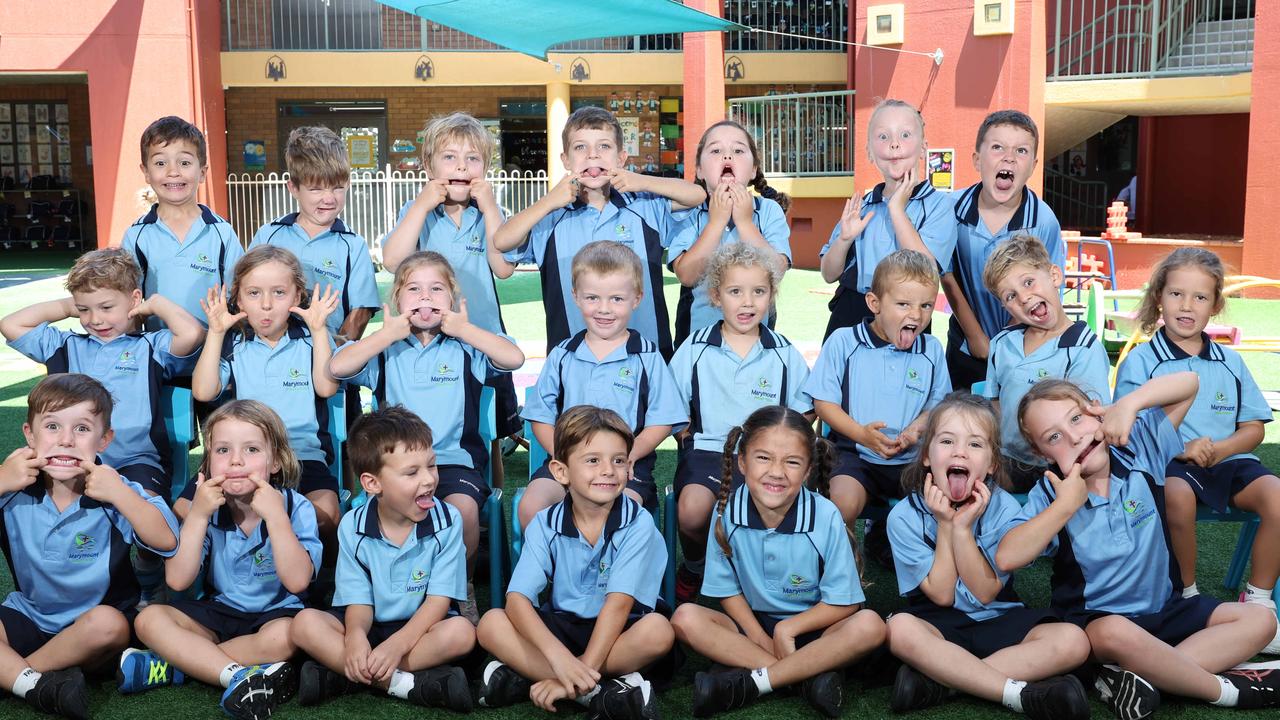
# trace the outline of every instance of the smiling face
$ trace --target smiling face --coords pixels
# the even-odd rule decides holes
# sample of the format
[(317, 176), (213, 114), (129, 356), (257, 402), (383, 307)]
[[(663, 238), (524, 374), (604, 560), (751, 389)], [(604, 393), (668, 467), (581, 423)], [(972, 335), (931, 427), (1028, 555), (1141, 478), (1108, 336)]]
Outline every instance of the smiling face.
[(995, 472), (995, 461), (992, 438), (988, 434), (992, 429), (969, 412), (954, 409), (945, 412), (938, 421), (924, 458), (924, 463), (932, 475), (933, 483), (954, 503), (961, 503), (969, 498), (976, 484), (983, 481)]
[(172, 205), (183, 205), (194, 201), (200, 184), (204, 179), (206, 168), (200, 165), (197, 146), (185, 140), (175, 140), (166, 144), (155, 144), (148, 149), (147, 160), (141, 167), (146, 183), (152, 187), (160, 201)]
[(748, 136), (743, 130), (732, 125), (720, 125), (710, 130), (704, 138), (702, 148), (697, 161), (697, 176), (703, 180), (707, 188), (714, 188), (725, 182), (730, 182), (746, 186), (757, 174), (757, 159), (753, 157)]
[(1036, 140), (1030, 132), (1023, 128), (1012, 125), (1003, 124), (990, 127), (973, 157), (983, 185), (982, 192), (998, 204), (1009, 204), (1017, 201), (1036, 164)]
[(1080, 403), (1072, 399), (1042, 399), (1030, 403), (1022, 419), (1022, 423), (1037, 452), (1065, 472), (1069, 472), (1073, 464), (1080, 463), (1082, 476), (1086, 478), (1107, 470), (1110, 466), (1105, 443), (1096, 436), (1101, 425), (1099, 418), (1085, 412)]
[(575, 279), (573, 296), (576, 304), (582, 313), (589, 333), (603, 340), (615, 339), (626, 333), (630, 317), (641, 301), (642, 295), (631, 275), (623, 272), (613, 272), (602, 274), (586, 270)]
[(762, 514), (784, 515), (806, 484), (810, 470), (811, 450), (800, 433), (782, 426), (775, 426), (757, 433), (750, 443), (738, 455), (738, 463), (753, 501)]
[(626, 487), (629, 454), (624, 438), (609, 430), (598, 430), (571, 450), (566, 461), (552, 461), (550, 468), (555, 478), (568, 489), (575, 501), (585, 501), (598, 505), (606, 505), (617, 499)]
[(1056, 265), (1046, 268), (1039, 268), (1023, 263), (1014, 263), (996, 285), (996, 296), (1017, 323), (1044, 330), (1056, 328), (1065, 318), (1061, 305), (1059, 290), (1062, 283), (1062, 273)]
[(628, 154), (620, 147), (614, 131), (608, 128), (595, 129), (589, 128), (580, 128), (570, 133), (565, 150), (561, 157), (565, 169), (573, 176), (577, 178), (582, 187), (594, 190), (601, 190), (610, 184), (609, 171), (625, 167)]
[(344, 177), (341, 181), (301, 180), (297, 186), (292, 179), (287, 184), (289, 191), (298, 203), (300, 221), (317, 228), (326, 228), (332, 225), (344, 209), (349, 181)]
[(113, 437), (113, 432), (105, 427), (105, 422), (99, 413), (94, 412), (92, 402), (84, 401), (56, 411), (46, 411), (37, 413), (30, 423), (24, 423), (23, 431), (27, 444), (36, 452), (36, 457), (48, 460), (42, 472), (56, 480), (67, 480), (85, 475), (80, 465), (82, 461), (93, 462), (97, 454), (106, 449)]
[(868, 306), (875, 315), (871, 327), (881, 339), (890, 342), (899, 350), (909, 350), (930, 320), (937, 297), (937, 288), (913, 280), (890, 283), (890, 288), (880, 297), (871, 292), (866, 295)]
[(277, 339), (285, 333), (291, 308), (301, 303), (301, 293), (295, 282), (293, 274), (289, 267), (279, 262), (269, 261), (261, 264), (246, 273), (241, 280), (236, 300), (239, 309), (247, 314), (247, 319), (254, 332), (268, 339)]
[(872, 161), (885, 179), (895, 182), (900, 181), (909, 169), (916, 167), (925, 151), (923, 133), (919, 114), (911, 108), (902, 106), (887, 106), (874, 113), (868, 131), (868, 151)]
[(765, 268), (757, 266), (733, 266), (726, 269), (718, 286), (710, 292), (711, 303), (722, 309), (725, 322), (728, 328), (740, 334), (755, 332), (768, 313), (773, 301), (773, 293), (770, 275)]
[(1195, 266), (1185, 266), (1169, 270), (1159, 301), (1166, 332), (1175, 342), (1199, 337), (1215, 313), (1220, 310), (1221, 299), (1217, 296), (1215, 278)]
[(462, 137), (447, 138), (430, 156), (428, 166), (429, 176), (433, 179), (445, 179), (449, 180), (448, 197), (451, 203), (464, 203), (469, 200), (471, 191), (470, 184), (473, 179), (485, 177), (485, 159), (472, 143)]
[(435, 492), (439, 481), (439, 474), (434, 450), (429, 447), (409, 448), (402, 443), (397, 443), (394, 452), (382, 454), (382, 466), (376, 474), (365, 473), (361, 477), (361, 483), (367, 493), (379, 496), (379, 513), (392, 513), (394, 517), (416, 523), (424, 519), (436, 502)]
[(89, 334), (104, 341), (109, 341), (131, 331), (134, 321), (127, 314), (142, 301), (142, 292), (138, 288), (129, 293), (110, 288), (75, 291), (72, 296), (81, 325)]
[(218, 421), (209, 431), (211, 441), (209, 451), (209, 477), (224, 477), (222, 488), (226, 496), (241, 497), (252, 495), (257, 487), (251, 477), (256, 477), (267, 481), (281, 469), (274, 450), (261, 427), (231, 416)]
[(449, 282), (440, 268), (432, 264), (426, 264), (415, 267), (408, 272), (402, 285), (396, 293), (396, 301), (399, 312), (409, 317), (411, 327), (416, 331), (435, 331), (440, 327), (443, 317), (442, 311), (453, 309), (454, 299)]

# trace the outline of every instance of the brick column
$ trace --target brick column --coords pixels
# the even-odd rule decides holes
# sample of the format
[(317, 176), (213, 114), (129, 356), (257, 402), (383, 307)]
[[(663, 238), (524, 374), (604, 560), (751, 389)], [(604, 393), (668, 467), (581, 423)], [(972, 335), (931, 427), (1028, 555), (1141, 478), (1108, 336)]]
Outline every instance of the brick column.
[[(1252, 81), (1252, 99), (1249, 119), (1248, 162), (1245, 196), (1244, 239), (1241, 273), (1280, 279), (1280, 253), (1276, 252), (1275, 228), (1280, 227), (1280, 203), (1275, 202), (1280, 193), (1280, 175), (1270, 168), (1268, 160), (1280, 152), (1280, 77), (1280, 8), (1274, 3), (1258, 3), (1255, 18)], [(1264, 292), (1267, 297), (1280, 297), (1280, 291)]]
[[(683, 89), (683, 125), (685, 178), (692, 181), (696, 168), (695, 152), (697, 144), (706, 128), (725, 117), (725, 105), (723, 33), (713, 32), (694, 32), (683, 35), (683, 60), (684, 66)], [(718, 17), (723, 15), (720, 0), (684, 0), (687, 6)]]

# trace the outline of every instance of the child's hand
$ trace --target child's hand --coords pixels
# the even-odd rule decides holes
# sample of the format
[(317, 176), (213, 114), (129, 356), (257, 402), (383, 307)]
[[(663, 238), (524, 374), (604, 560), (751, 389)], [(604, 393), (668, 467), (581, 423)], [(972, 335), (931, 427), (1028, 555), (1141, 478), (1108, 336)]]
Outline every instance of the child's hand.
[(127, 317), (131, 319), (143, 319), (155, 313), (150, 303), (150, 298), (146, 298), (141, 301), (128, 312)]
[(576, 176), (567, 173), (557, 184), (548, 191), (547, 196), (548, 201), (553, 203), (557, 207), (561, 207), (572, 204), (578, 199), (581, 192), (581, 186)]
[(312, 291), (310, 304), (306, 309), (296, 306), (290, 307), (290, 312), (300, 317), (311, 331), (313, 335), (327, 328), (326, 320), (337, 307), (340, 299), (340, 293), (334, 290), (333, 285), (326, 285), (323, 295), (318, 282)]
[(409, 337), (412, 332), (412, 328), (408, 314), (394, 314), (389, 305), (383, 303), (383, 322), (382, 331), (386, 332), (397, 340), (403, 339)]
[(919, 442), (920, 429), (917, 425), (913, 424), (902, 430), (898, 436), (897, 441), (900, 451), (913, 447)]
[(225, 504), (225, 497), (222, 485), (225, 480), (225, 476), (217, 476), (206, 479), (203, 473), (198, 473), (196, 488), (189, 513), (194, 516), (209, 519)]
[(344, 673), (349, 681), (365, 684), (372, 684), (374, 679), (369, 670), (369, 658), (371, 650), (366, 633), (355, 631), (346, 633), (344, 641)]
[(1129, 434), (1136, 419), (1136, 409), (1131, 409), (1128, 403), (1120, 402), (1107, 407), (1095, 401), (1084, 408), (1085, 412), (1100, 419), (1102, 423), (1095, 435), (1095, 439), (1102, 440), (1111, 445), (1128, 446)]
[(623, 168), (617, 168), (609, 171), (610, 185), (619, 192), (645, 192), (648, 188), (648, 181), (647, 177), (630, 171)]
[(48, 463), (46, 459), (37, 457), (34, 449), (24, 446), (16, 449), (8, 456), (0, 467), (0, 491), (11, 492), (30, 486), (38, 479), (40, 470)]
[(368, 671), (371, 677), (378, 681), (384, 681), (389, 680), (392, 674), (398, 667), (409, 648), (405, 647), (399, 639), (393, 634), (368, 654)]
[(971, 496), (954, 511), (954, 521), (955, 526), (968, 529), (972, 527), (982, 515), (990, 501), (991, 493), (985, 482), (980, 481), (975, 484)]
[(956, 511), (952, 505), (950, 498), (939, 488), (934, 484), (931, 472), (926, 474), (922, 490), (926, 504), (939, 524), (948, 523), (955, 519)]
[(914, 166), (907, 170), (890, 197), (888, 203), (890, 209), (895, 209), (899, 211), (904, 211), (916, 184), (916, 170)]
[(80, 465), (86, 474), (83, 494), (90, 498), (106, 504), (114, 504), (113, 499), (119, 497), (120, 493), (127, 490), (118, 472), (109, 466), (96, 464), (90, 460), (82, 460)]
[(255, 474), (249, 477), (256, 487), (250, 502), (250, 506), (262, 520), (284, 517), (287, 521), (287, 514), (282, 493), (265, 479)]
[(461, 333), (465, 333), (470, 325), (467, 307), (467, 302), (464, 297), (459, 304), (457, 312), (447, 308), (441, 310), (441, 323), (440, 328), (443, 333), (451, 337), (458, 338)]
[(418, 197), (418, 201), (427, 205), (429, 209), (433, 209), (446, 201), (448, 197), (447, 191), (449, 184), (449, 180), (441, 178), (442, 179), (431, 179), (425, 184), (419, 193)]
[(1077, 462), (1072, 465), (1065, 478), (1060, 479), (1053, 471), (1046, 470), (1045, 474), (1054, 488), (1056, 498), (1055, 502), (1061, 502), (1073, 511), (1083, 506), (1088, 496), (1088, 491), (1081, 474), (1080, 464)]
[(223, 285), (217, 284), (208, 290), (205, 298), (200, 301), (201, 307), (207, 317), (209, 333), (225, 334), (248, 316), (244, 311), (234, 314), (230, 313), (226, 297), (226, 292)]
[(1177, 456), (1177, 459), (1197, 465), (1204, 468), (1212, 467), (1216, 462), (1216, 453), (1211, 439), (1207, 437), (1200, 437), (1186, 443), (1183, 453)]
[(856, 442), (887, 459), (892, 457), (902, 451), (897, 439), (891, 439), (879, 430), (887, 426), (885, 422), (876, 421), (863, 426), (863, 437)]
[(790, 623), (784, 619), (775, 626), (773, 641), (773, 646), (770, 651), (774, 656), (780, 660), (792, 654), (796, 651), (796, 646), (795, 633), (790, 630)]
[(556, 712), (555, 703), (560, 700), (573, 699), (574, 695), (558, 680), (553, 678), (540, 681), (531, 686), (529, 696), (532, 703), (536, 706), (548, 712)]
[(491, 210), (497, 207), (497, 203), (492, 184), (483, 177), (478, 177), (471, 180), (470, 185), (470, 193), (471, 197), (476, 203), (481, 212)]
[(860, 235), (875, 215), (875, 211), (869, 212), (864, 216), (860, 216), (860, 199), (855, 195), (846, 201), (840, 220), (840, 230), (838, 240), (843, 242), (851, 240)]
[(772, 655), (775, 653), (774, 639), (762, 630), (755, 633), (749, 632), (747, 633), (750, 640), (764, 651)]
[(597, 685), (601, 677), (600, 673), (566, 651), (562, 653), (553, 653), (553, 657), (548, 657), (549, 663), (559, 682), (571, 693), (570, 697), (576, 697), (589, 691)]
[(737, 226), (754, 223), (754, 202), (751, 191), (743, 185), (732, 183), (729, 187), (729, 193), (732, 200), (732, 215)]
[(724, 181), (710, 191), (708, 203), (708, 218), (710, 223), (718, 225), (726, 225), (733, 215), (733, 198), (730, 190), (734, 184), (730, 181)]

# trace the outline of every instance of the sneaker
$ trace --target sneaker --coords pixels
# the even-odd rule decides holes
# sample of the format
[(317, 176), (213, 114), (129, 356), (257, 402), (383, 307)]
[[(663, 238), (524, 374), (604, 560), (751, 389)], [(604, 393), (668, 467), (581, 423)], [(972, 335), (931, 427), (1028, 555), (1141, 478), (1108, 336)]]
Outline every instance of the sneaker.
[(443, 708), (464, 713), (471, 712), (473, 704), (466, 676), (461, 668), (447, 665), (441, 665), (434, 668), (413, 673), (414, 685), (407, 698), (411, 702), (420, 706)]
[(1103, 665), (1098, 668), (1095, 686), (1103, 702), (1113, 713), (1118, 720), (1142, 720), (1151, 716), (1160, 705), (1160, 692), (1140, 676), (1114, 665)]
[(702, 575), (695, 573), (688, 568), (686, 564), (681, 563), (677, 569), (675, 581), (675, 593), (676, 603), (680, 604), (697, 601), (702, 583)]
[(1276, 610), (1276, 604), (1271, 596), (1263, 596), (1255, 595), (1251, 596), (1247, 591), (1242, 591), (1239, 596), (1238, 602), (1243, 603), (1250, 603), (1262, 605), (1274, 611)]
[(299, 673), (298, 694), (299, 704), (303, 706), (314, 706), (355, 691), (359, 686), (346, 678), (343, 674), (334, 672), (325, 666), (314, 661), (306, 661), (301, 667)]
[(122, 652), (116, 676), (119, 691), (124, 694), (137, 693), (168, 685), (181, 685), (185, 679), (183, 673), (153, 652), (134, 648), (128, 648)]
[(633, 672), (618, 678), (611, 679), (602, 683), (600, 691), (593, 696), (588, 707), (588, 720), (658, 720), (659, 716), (655, 694), (650, 683), (638, 673)]
[(459, 604), (459, 613), (470, 622), (474, 626), (478, 626), (480, 617), (475, 597), (475, 591), (473, 582), (467, 582), (467, 599)]
[(1280, 706), (1280, 662), (1271, 662), (1267, 663), (1247, 663), (1239, 665), (1221, 674), (1221, 676), (1233, 684), (1239, 692), (1237, 708), (1252, 709)]
[(264, 720), (270, 717), (275, 707), (286, 702), (296, 693), (298, 684), (297, 675), (292, 665), (286, 662), (278, 662), (267, 665), (256, 665), (244, 668), (237, 672), (222, 696), (220, 705), (229, 716), (238, 720)]
[(1032, 720), (1087, 720), (1090, 715), (1089, 702), (1083, 685), (1079, 679), (1073, 675), (1051, 677), (1040, 681), (1028, 683), (1022, 690), (1020, 697), (1024, 713)]
[(835, 671), (829, 671), (805, 680), (801, 686), (801, 696), (816, 710), (828, 718), (839, 718), (843, 699), (843, 685), (841, 672)]
[(489, 663), (483, 671), (478, 705), (491, 708), (503, 707), (529, 700), (531, 683), (507, 665), (495, 660)]
[(68, 669), (43, 673), (34, 686), (24, 697), (28, 704), (38, 711), (76, 720), (88, 720), (88, 704), (86, 683), (82, 672), (77, 666)]
[(710, 717), (716, 713), (743, 707), (758, 698), (759, 690), (750, 675), (751, 671), (744, 669), (735, 669), (729, 672), (712, 674), (703, 672), (697, 673), (694, 678), (693, 713), (694, 717)]
[(941, 704), (954, 695), (954, 691), (928, 677), (904, 663), (897, 672), (895, 679), (890, 701), (891, 710), (895, 713), (905, 713)]

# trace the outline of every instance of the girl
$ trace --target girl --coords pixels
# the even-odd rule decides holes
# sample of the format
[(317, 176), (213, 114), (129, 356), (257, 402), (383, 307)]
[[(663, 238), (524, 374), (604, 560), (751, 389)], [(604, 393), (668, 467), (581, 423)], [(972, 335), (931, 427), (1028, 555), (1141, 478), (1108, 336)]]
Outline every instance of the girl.
[(881, 259), (897, 249), (912, 249), (923, 253), (944, 268), (948, 267), (954, 249), (956, 222), (949, 197), (933, 188), (927, 178), (921, 180), (918, 168), (926, 149), (923, 118), (915, 107), (901, 100), (884, 99), (873, 109), (868, 127), (867, 154), (885, 180), (862, 197), (861, 204), (851, 197), (846, 203), (840, 220), (820, 253), (822, 278), (828, 283), (840, 281), (829, 307), (832, 312), (823, 340), (838, 328), (855, 326), (871, 315), (865, 299), (876, 267)]
[[(480, 473), (486, 466), (488, 449), (482, 442), (477, 411), (482, 384), (523, 365), (524, 355), (511, 339), (483, 329), (469, 322), (466, 299), (461, 297), (452, 267), (444, 257), (433, 250), (411, 254), (397, 266), (392, 292), (397, 310), (396, 316), (384, 305), (384, 324), (380, 330), (357, 342), (345, 344), (333, 357), (328, 370), (330, 377), (370, 387), (380, 408), (401, 404), (421, 417), (431, 427), (440, 480), (436, 493), (461, 514), (469, 570), (478, 544), (480, 510), (490, 494), (489, 481)], [(468, 601), (462, 612), (475, 624), (478, 620), (473, 587), (468, 583)]]
[[(1211, 318), (1223, 309), (1224, 268), (1220, 258), (1211, 252), (1197, 248), (1180, 248), (1164, 259), (1155, 270), (1139, 308), (1143, 332), (1153, 333), (1151, 341), (1132, 350), (1117, 373), (1116, 399), (1131, 392), (1151, 378), (1188, 369), (1201, 377), (1200, 389), (1179, 431), (1186, 447), (1166, 468), (1166, 500), (1173, 547), (1187, 596), (1196, 594), (1196, 499), (1222, 512), (1228, 504), (1259, 514), (1262, 520), (1253, 547), (1251, 573), (1242, 600), (1275, 608), (1272, 596), (1280, 566), (1280, 479), (1252, 453), (1263, 440), (1263, 424), (1271, 420), (1272, 412), (1239, 353), (1210, 341), (1203, 331)], [(1280, 634), (1263, 651), (1272, 654), (1280, 654)]]
[[(838, 717), (842, 701), (842, 669), (884, 642), (885, 624), (873, 611), (859, 608), (864, 599), (847, 532), (838, 510), (825, 496), (831, 460), (830, 443), (817, 437), (804, 415), (778, 404), (755, 410), (740, 427), (731, 429), (724, 447), (719, 493), (712, 521), (718, 549), (709, 556), (703, 594), (721, 599), (722, 613), (690, 602), (680, 606), (671, 620), (678, 640), (727, 669), (696, 674), (692, 713), (699, 718), (743, 706), (775, 688), (802, 682), (801, 695), (826, 717)], [(731, 492), (735, 451), (745, 483)]]
[(991, 404), (978, 396), (955, 392), (932, 410), (923, 429), (921, 456), (904, 470), (902, 484), (910, 494), (890, 511), (887, 523), (900, 591), (909, 605), (888, 619), (889, 649), (905, 663), (898, 671), (890, 704), (896, 714), (941, 703), (957, 689), (1036, 718), (1088, 718), (1088, 701), (1079, 679), (1062, 675), (1087, 661), (1090, 647), (1085, 633), (1074, 625), (1057, 622), (1051, 611), (1024, 607), (1014, 591), (1011, 577), (992, 568), (991, 560), (1004, 530), (1022, 508), (1005, 489), (1000, 457), (999, 423)]
[[(676, 319), (676, 346), (682, 345), (690, 333), (719, 321), (721, 315), (711, 303), (704, 276), (709, 261), (716, 249), (724, 244), (740, 242), (759, 248), (774, 260), (780, 275), (791, 265), (790, 233), (785, 214), (790, 205), (790, 198), (769, 186), (760, 168), (760, 157), (755, 140), (743, 126), (731, 120), (722, 120), (705, 131), (698, 145), (696, 181), (708, 194), (707, 202), (687, 212), (678, 226), (669, 250), (670, 266), (682, 284)], [(776, 315), (772, 307), (765, 307), (771, 328)], [(750, 188), (754, 188), (760, 197), (753, 195)]]
[[(277, 246), (260, 246), (248, 252), (235, 266), (229, 302), (221, 285), (210, 289), (202, 304), (209, 321), (209, 331), (191, 380), (193, 398), (207, 403), (230, 391), (234, 398), (259, 400), (279, 413), (289, 432), (289, 440), (300, 463), (298, 490), (314, 505), (322, 538), (334, 539), (340, 514), (337, 481), (328, 470), (334, 454), (327, 428), (327, 399), (336, 393), (339, 386), (324, 371), (334, 347), (325, 321), (337, 306), (341, 295), (329, 285), (322, 294), (318, 285), (308, 294), (301, 264), (292, 252)], [(190, 483), (174, 509), (183, 518), (197, 488)]]
[(1183, 372), (1156, 377), (1107, 408), (1091, 403), (1083, 390), (1070, 380), (1050, 379), (1037, 382), (1018, 404), (1017, 417), (1024, 439), (1054, 467), (1037, 483), (997, 549), (995, 569), (1005, 574), (1025, 566), (1042, 554), (1054, 555), (1051, 605), (1060, 618), (1084, 628), (1099, 666), (1095, 683), (1103, 700), (1118, 718), (1146, 718), (1158, 704), (1161, 691), (1225, 706), (1254, 708), (1280, 704), (1280, 671), (1263, 666), (1237, 666), (1261, 650), (1277, 632), (1274, 612), (1256, 604), (1222, 603), (1203, 595), (1184, 598), (1172, 582), (1164, 501), (1165, 468), (1184, 447), (1176, 429), (1191, 406), (1199, 385), (1196, 373)]
[(318, 568), (322, 550), (314, 507), (296, 488), (300, 469), (281, 418), (264, 404), (253, 400), (234, 400), (213, 412), (204, 427), (205, 459), (195, 487), (195, 495), (182, 526), (178, 552), (165, 563), (167, 586), (180, 591), (189, 588), (208, 562), (207, 578), (218, 594), (211, 599), (177, 601), (170, 605), (149, 605), (136, 617), (136, 633), (151, 651), (129, 649), (121, 656), (119, 678), (121, 692), (140, 692), (181, 680), (184, 673), (205, 683), (226, 688), (220, 705), (232, 718), (262, 718), (294, 694), (297, 682), (293, 667), (287, 662), (297, 650), (289, 638), (289, 627)]
[(707, 264), (705, 285), (711, 304), (723, 314), (720, 322), (699, 330), (678, 348), (670, 367), (691, 420), (689, 431), (681, 433), (681, 447), (675, 481), (680, 532), (685, 557), (676, 575), (676, 602), (695, 600), (701, 583), (709, 521), (719, 488), (718, 474), (723, 463), (722, 452), (728, 433), (752, 411), (767, 404), (784, 405), (804, 414), (813, 408), (803, 388), (810, 372), (802, 354), (785, 338), (761, 324), (772, 307), (781, 273), (771, 252), (743, 242), (721, 245)]

